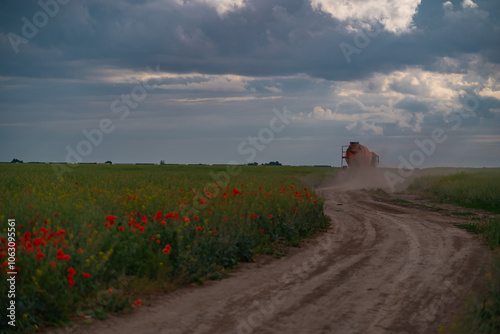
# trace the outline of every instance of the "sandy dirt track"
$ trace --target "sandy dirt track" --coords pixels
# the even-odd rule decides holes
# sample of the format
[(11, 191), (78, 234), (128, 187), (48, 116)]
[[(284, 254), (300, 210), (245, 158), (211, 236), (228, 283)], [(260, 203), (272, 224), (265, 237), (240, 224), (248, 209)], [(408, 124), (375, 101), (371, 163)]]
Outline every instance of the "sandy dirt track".
[(440, 326), (448, 324), (463, 302), (463, 298), (482, 274), (482, 268), (486, 265), (488, 250), (473, 236), (452, 225), (454, 218), (415, 208), (406, 208), (376, 201), (367, 193), (330, 187), (317, 190), (324, 197), (326, 213), (333, 219), (327, 231), (305, 241), (301, 248), (292, 249), (288, 255), (280, 259), (260, 257), (256, 263), (243, 265), (226, 279), (196, 287), (188, 287), (154, 299), (147, 305), (128, 315), (114, 316), (71, 332), (94, 333), (153, 333), (157, 334), (178, 333), (377, 333), (436, 333)]

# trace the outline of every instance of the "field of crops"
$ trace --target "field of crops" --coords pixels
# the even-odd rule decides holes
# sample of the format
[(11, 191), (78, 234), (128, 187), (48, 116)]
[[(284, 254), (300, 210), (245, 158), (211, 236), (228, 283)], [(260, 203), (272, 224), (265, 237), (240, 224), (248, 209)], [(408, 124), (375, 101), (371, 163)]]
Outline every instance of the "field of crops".
[[(184, 284), (221, 278), (240, 261), (251, 261), (255, 253), (279, 254), (282, 245), (298, 245), (300, 239), (326, 227), (329, 223), (323, 212), (323, 201), (299, 179), (307, 179), (316, 183), (324, 173), (336, 173), (335, 169), (297, 167), (151, 166), (105, 165), (79, 165), (58, 180), (52, 165), (2, 164), (0, 168), (0, 190), (2, 194), (0, 205), (1, 236), (0, 245), (0, 266), (3, 276), (9, 271), (7, 260), (7, 220), (16, 219), (16, 322), (18, 331), (34, 331), (48, 325), (60, 325), (74, 318), (105, 318), (108, 311), (120, 311), (140, 306), (149, 293), (168, 291)], [(0, 284), (1, 307), (7, 307), (7, 285)], [(2, 317), (0, 327), (6, 328), (8, 318)]]

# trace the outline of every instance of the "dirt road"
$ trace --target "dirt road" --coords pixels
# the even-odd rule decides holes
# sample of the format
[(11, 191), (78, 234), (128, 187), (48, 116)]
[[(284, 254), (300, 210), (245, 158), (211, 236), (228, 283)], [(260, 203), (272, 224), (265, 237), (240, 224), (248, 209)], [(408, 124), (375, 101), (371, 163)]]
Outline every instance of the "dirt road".
[(370, 195), (359, 191), (348, 191), (337, 188), (323, 188), (318, 191), (326, 201), (326, 212), (333, 220), (327, 232), (306, 241), (301, 249), (292, 249), (288, 255), (280, 259), (261, 257), (256, 263), (244, 265), (226, 279), (199, 287), (185, 288), (151, 301), (150, 306), (143, 306), (130, 315), (113, 316), (105, 321), (98, 321), (77, 331), (88, 333), (163, 333), (207, 333), (436, 333), (439, 327), (450, 322), (453, 314), (459, 310), (463, 297), (475, 283), (486, 261), (488, 250), (471, 235), (451, 225), (454, 218), (415, 208), (405, 208), (373, 200)]

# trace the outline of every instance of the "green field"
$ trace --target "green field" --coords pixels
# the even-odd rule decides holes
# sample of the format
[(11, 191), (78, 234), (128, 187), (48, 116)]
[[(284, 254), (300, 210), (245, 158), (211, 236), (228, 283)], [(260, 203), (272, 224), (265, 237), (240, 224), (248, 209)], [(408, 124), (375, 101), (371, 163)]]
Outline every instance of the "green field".
[[(408, 192), (414, 193), (440, 202), (451, 203), (465, 207), (485, 210), (495, 214), (500, 213), (500, 169), (486, 169), (484, 170), (477, 170), (448, 175), (437, 175), (417, 177), (408, 188)], [(486, 276), (483, 289), (478, 290), (467, 306), (466, 314), (450, 332), (457, 333), (500, 333), (500, 218), (490, 217), (478, 223), (460, 225), (459, 227), (480, 235), (489, 248), (495, 252), (493, 266)], [(475, 215), (470, 212), (462, 212), (458, 215)]]
[(418, 177), (408, 186), (408, 191), (415, 193), (420, 193), (439, 202), (446, 202), (455, 204), (466, 207), (488, 210), (494, 213), (500, 213), (500, 169), (479, 169), (471, 172), (462, 172), (449, 175), (430, 175)]
[[(325, 176), (336, 173), (339, 169), (306, 167), (226, 166), (145, 166), (123, 165), (78, 165), (58, 180), (52, 165), (18, 164), (1, 164), (0, 169), (0, 190), (2, 194), (0, 205), (1, 236), (0, 249), (2, 276), (7, 274), (7, 219), (15, 219), (17, 256), (16, 309), (18, 329), (25, 332), (34, 331), (49, 325), (60, 326), (77, 317), (105, 318), (108, 311), (119, 311), (141, 306), (141, 300), (149, 293), (169, 291), (185, 284), (200, 283), (207, 279), (220, 279), (240, 261), (251, 261), (256, 253), (280, 255), (284, 245), (298, 246), (300, 240), (326, 227), (329, 221), (323, 212), (323, 202), (309, 187), (318, 184)], [(0, 287), (1, 305), (7, 306), (7, 286), (2, 283)], [(7, 318), (0, 319), (0, 327), (7, 328)]]

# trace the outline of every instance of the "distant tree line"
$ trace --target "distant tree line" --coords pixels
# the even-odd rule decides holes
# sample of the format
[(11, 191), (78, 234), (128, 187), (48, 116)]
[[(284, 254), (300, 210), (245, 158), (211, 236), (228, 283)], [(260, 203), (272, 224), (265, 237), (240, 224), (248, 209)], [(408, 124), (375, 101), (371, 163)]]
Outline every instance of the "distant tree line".
[[(278, 161), (272, 161), (268, 163), (263, 163), (260, 165), (264, 166), (282, 166), (282, 164)], [(15, 158), (10, 162), (13, 163), (23, 163), (23, 161)], [(258, 166), (259, 164), (256, 162), (252, 162), (254, 163), (249, 163), (246, 165), (251, 166)], [(162, 165), (166, 165), (166, 164), (165, 160), (161, 160), (159, 164)], [(109, 160), (104, 163), (106, 164), (113, 164), (112, 161)], [(66, 162), (59, 162), (63, 164)], [(87, 164), (91, 164), (89, 163), (84, 163)]]
[[(282, 164), (278, 161), (272, 161), (268, 163), (263, 163), (260, 165), (265, 166), (282, 166)], [(256, 162), (252, 162), (254, 163), (249, 163), (246, 165), (251, 166), (258, 166), (258, 163)]]

